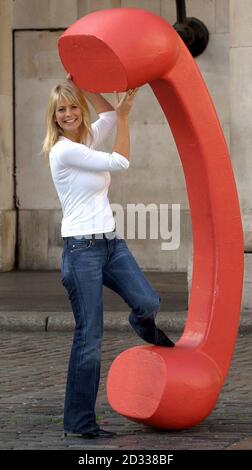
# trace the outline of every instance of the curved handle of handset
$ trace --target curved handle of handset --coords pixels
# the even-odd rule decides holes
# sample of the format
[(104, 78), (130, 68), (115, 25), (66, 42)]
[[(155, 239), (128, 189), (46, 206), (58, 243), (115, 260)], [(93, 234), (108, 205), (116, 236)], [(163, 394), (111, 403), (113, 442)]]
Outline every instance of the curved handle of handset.
[(116, 411), (130, 419), (161, 428), (185, 428), (196, 424), (206, 417), (214, 407), (230, 365), (238, 330), (243, 278), (243, 236), (240, 212), (235, 182), (226, 143), (211, 99), (196, 63), (173, 28), (160, 17), (141, 9), (121, 8), (98, 11), (83, 17), (66, 30), (59, 40), (59, 52), (64, 67), (72, 76), (75, 83), (89, 91), (102, 92), (123, 91), (149, 83), (165, 114), (175, 140), (181, 160), (185, 177), (192, 220), (194, 254), (193, 275), (188, 315), (183, 335), (173, 349), (154, 346), (144, 346), (128, 349), (117, 357), (110, 368), (107, 385), (109, 403)]

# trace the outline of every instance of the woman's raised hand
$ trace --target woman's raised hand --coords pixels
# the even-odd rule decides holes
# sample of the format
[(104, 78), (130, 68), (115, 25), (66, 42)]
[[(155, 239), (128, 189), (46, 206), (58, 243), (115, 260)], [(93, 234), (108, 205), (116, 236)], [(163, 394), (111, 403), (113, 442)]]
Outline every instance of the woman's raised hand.
[(114, 91), (114, 95), (115, 101), (114, 107), (117, 114), (117, 115), (122, 117), (128, 115), (132, 107), (134, 98), (139, 88), (134, 88), (136, 89), (129, 89), (121, 99), (120, 96), (118, 92)]

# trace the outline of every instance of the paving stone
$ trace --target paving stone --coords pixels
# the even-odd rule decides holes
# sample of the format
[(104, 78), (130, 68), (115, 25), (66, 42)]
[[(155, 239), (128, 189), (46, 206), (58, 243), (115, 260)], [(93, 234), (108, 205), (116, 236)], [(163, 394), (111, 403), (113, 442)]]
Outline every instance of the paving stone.
[(119, 353), (127, 348), (144, 343), (133, 332), (116, 334), (108, 330), (103, 336), (101, 379), (96, 408), (100, 426), (112, 430), (119, 434), (115, 438), (92, 442), (81, 439), (61, 439), (62, 433), (63, 405), (67, 366), (72, 334), (68, 332), (0, 332), (0, 377), (1, 385), (0, 408), (1, 419), (0, 428), (0, 449), (69, 449), (96, 450), (100, 449), (171, 450), (187, 449), (191, 450), (214, 449), (252, 449), (252, 343), (250, 334), (240, 334), (238, 340), (229, 375), (217, 405), (210, 416), (202, 423), (190, 429), (177, 432), (167, 431), (158, 431), (120, 416), (111, 409), (106, 398), (106, 377), (112, 361)]

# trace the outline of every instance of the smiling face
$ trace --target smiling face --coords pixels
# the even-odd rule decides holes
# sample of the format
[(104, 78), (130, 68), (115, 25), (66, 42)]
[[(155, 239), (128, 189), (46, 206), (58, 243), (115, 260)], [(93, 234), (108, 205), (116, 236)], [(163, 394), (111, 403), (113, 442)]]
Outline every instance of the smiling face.
[(80, 133), (80, 127), (82, 123), (82, 111), (80, 107), (73, 103), (69, 103), (67, 100), (62, 97), (58, 102), (55, 111), (55, 120), (62, 130), (65, 137), (69, 138), (72, 140), (76, 140), (78, 141)]

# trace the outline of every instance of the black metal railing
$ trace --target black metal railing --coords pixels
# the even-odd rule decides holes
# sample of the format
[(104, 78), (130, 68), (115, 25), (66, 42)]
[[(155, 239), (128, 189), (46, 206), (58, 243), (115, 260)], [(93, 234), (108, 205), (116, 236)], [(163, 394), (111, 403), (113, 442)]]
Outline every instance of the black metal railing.
[(186, 16), (186, 5), (185, 0), (176, 0), (177, 20), (173, 26), (182, 39), (186, 46), (187, 46), (193, 57), (196, 57), (202, 53), (206, 49), (209, 39), (209, 33), (207, 28), (204, 23), (196, 18)]

